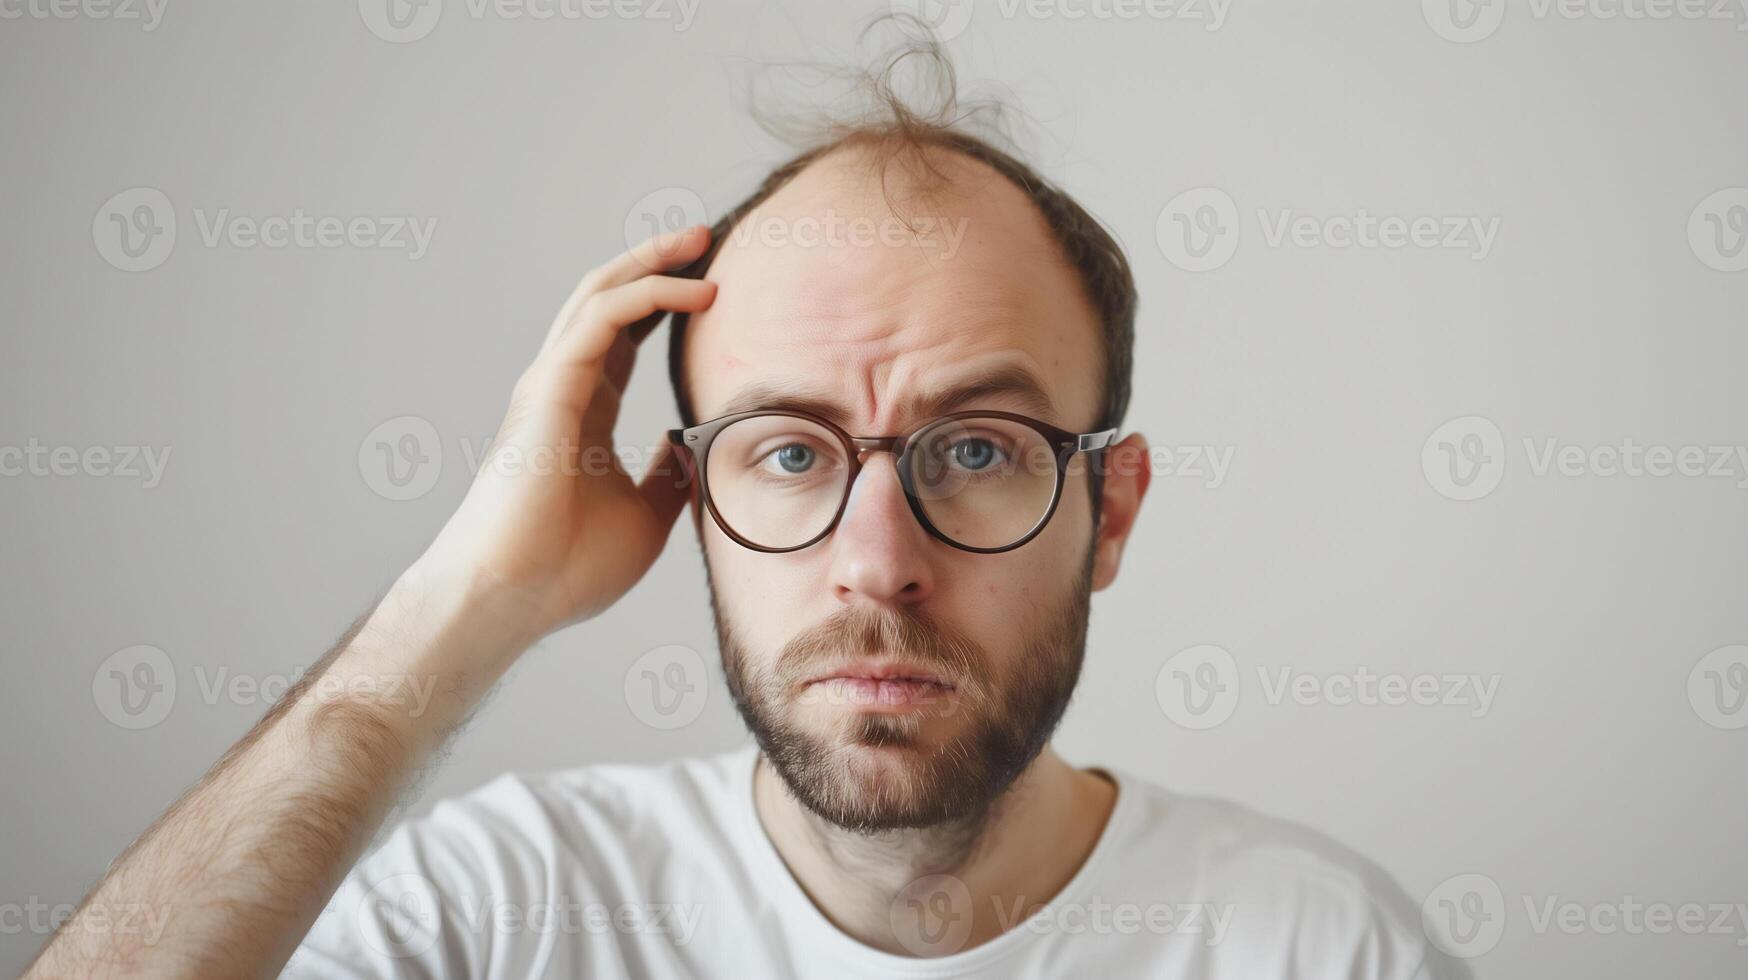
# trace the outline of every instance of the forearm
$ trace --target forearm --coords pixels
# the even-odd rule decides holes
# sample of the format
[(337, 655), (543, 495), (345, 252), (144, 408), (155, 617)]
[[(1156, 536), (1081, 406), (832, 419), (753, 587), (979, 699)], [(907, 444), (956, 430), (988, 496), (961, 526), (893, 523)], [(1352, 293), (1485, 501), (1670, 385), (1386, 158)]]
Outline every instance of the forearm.
[[(143, 973), (155, 976), (272, 975), (280, 969), (388, 813), (418, 773), (533, 637), (508, 601), (416, 569), (402, 578), (373, 612), (194, 787), (127, 851), (46, 948), (31, 975), (52, 976)], [(122, 936), (108, 925), (124, 909), (158, 928)]]

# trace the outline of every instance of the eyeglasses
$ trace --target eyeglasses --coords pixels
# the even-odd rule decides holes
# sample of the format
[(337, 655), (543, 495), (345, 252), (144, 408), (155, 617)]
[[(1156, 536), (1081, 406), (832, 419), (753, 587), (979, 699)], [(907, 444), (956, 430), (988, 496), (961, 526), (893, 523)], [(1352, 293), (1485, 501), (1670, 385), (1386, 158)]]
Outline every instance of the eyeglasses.
[(956, 548), (975, 553), (998, 553), (1018, 548), (1042, 531), (1060, 500), (1070, 459), (1078, 453), (1103, 451), (1113, 443), (1117, 429), (1077, 434), (1019, 414), (995, 411), (960, 412), (928, 420), (903, 436), (856, 437), (824, 419), (793, 411), (757, 410), (730, 415), (667, 433), (670, 443), (688, 450), (681, 455), (698, 478), (704, 504), (723, 533), (743, 547), (771, 554), (805, 549), (832, 533), (846, 508), (850, 492), (869, 452), (896, 452), (896, 471), (913, 514), (928, 534)]

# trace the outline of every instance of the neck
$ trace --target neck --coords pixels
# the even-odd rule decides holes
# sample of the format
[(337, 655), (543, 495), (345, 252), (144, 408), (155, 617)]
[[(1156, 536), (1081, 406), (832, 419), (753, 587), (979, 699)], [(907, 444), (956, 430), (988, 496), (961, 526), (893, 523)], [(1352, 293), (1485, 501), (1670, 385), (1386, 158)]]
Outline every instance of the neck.
[[(912, 955), (945, 955), (979, 945), (1016, 926), (1060, 892), (1091, 853), (1114, 806), (1116, 787), (1106, 778), (1071, 767), (1048, 747), (982, 815), (953, 823), (870, 834), (848, 831), (817, 816), (796, 801), (762, 757), (755, 772), (754, 791), (756, 809), (766, 832), (800, 885), (828, 920), (860, 942), (889, 952)], [(907, 929), (907, 909), (921, 915), (948, 910), (960, 924), (959, 913), (969, 912), (969, 929)]]

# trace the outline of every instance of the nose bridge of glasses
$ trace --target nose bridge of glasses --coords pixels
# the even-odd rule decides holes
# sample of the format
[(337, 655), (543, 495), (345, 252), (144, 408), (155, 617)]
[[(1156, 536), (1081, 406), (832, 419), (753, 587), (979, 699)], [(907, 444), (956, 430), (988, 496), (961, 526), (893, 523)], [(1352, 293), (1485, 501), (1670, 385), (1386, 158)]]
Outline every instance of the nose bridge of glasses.
[(890, 452), (896, 455), (900, 450), (903, 437), (897, 436), (885, 436), (881, 437), (851, 437), (850, 441), (858, 464), (865, 464), (870, 454), (878, 452)]

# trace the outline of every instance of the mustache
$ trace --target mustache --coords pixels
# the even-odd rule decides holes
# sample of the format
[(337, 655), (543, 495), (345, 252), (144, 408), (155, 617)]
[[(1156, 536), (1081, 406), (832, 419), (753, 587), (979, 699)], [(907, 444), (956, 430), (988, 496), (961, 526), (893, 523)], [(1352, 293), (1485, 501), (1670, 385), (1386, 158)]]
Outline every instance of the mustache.
[(914, 610), (850, 605), (792, 638), (780, 651), (773, 670), (786, 689), (802, 684), (824, 671), (864, 657), (886, 655), (929, 670), (962, 693), (974, 698), (988, 689), (988, 660), (982, 648), (956, 629)]

